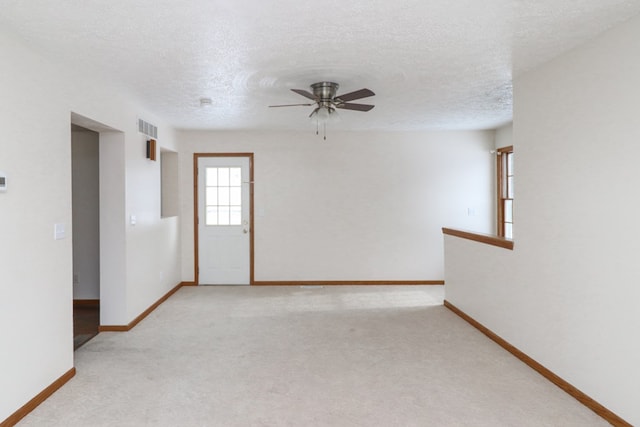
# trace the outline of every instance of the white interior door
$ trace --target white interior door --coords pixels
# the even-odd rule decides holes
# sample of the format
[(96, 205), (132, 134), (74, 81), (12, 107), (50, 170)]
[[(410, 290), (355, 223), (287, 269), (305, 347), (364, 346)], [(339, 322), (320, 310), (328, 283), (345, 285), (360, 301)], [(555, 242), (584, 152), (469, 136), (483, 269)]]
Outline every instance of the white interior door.
[(250, 157), (198, 157), (198, 251), (199, 285), (250, 285), (250, 180)]

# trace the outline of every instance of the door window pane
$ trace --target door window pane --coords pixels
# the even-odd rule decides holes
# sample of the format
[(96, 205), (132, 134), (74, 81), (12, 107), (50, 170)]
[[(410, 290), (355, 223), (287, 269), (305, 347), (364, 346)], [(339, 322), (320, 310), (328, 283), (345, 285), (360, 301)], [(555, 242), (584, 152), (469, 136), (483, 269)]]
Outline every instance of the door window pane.
[(218, 217), (218, 224), (221, 225), (230, 225), (230, 210), (229, 206), (219, 206)]
[(229, 168), (218, 168), (219, 173), (218, 174), (218, 186), (229, 186)]
[(209, 206), (213, 206), (218, 204), (218, 188), (216, 187), (207, 187), (206, 190), (206, 205)]
[(237, 167), (234, 167), (230, 168), (230, 180), (229, 185), (233, 187), (240, 187), (242, 183), (241, 176), (241, 168)]
[(213, 186), (217, 186), (217, 178), (218, 174), (217, 172), (217, 168), (206, 168), (206, 186), (209, 187)]
[(218, 202), (217, 204), (221, 206), (229, 206), (230, 204), (230, 191), (229, 187), (218, 187)]
[(207, 206), (206, 209), (206, 225), (217, 225), (218, 223), (218, 210), (217, 206)]
[(231, 187), (230, 190), (229, 198), (230, 202), (229, 204), (233, 206), (241, 206), (241, 187)]

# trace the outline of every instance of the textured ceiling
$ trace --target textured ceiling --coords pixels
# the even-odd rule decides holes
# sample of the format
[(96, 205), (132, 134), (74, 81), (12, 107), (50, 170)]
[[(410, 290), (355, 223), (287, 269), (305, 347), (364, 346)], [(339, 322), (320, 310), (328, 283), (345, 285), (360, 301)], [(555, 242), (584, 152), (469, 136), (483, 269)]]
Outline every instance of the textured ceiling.
[[(308, 129), (311, 107), (267, 108), (270, 104), (307, 102), (289, 88), (309, 89), (311, 83), (324, 80), (339, 82), (341, 94), (365, 87), (376, 92), (376, 96), (359, 102), (376, 104), (371, 112), (339, 111), (340, 120), (330, 125), (335, 129), (362, 130), (489, 129), (510, 121), (512, 112), (512, 77), (550, 59), (640, 12), (640, 0), (325, 0), (321, 3), (297, 0), (109, 0), (0, 0), (0, 29), (16, 35), (44, 53), (95, 74), (103, 74), (117, 84), (128, 88), (146, 107), (179, 129)], [(198, 101), (203, 97), (212, 98), (212, 105), (203, 109)]]

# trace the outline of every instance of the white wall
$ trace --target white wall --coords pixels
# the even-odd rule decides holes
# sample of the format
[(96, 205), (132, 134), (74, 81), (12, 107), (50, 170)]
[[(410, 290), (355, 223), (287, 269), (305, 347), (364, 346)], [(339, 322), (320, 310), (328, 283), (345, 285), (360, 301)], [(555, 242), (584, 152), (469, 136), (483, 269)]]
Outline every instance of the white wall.
[(72, 224), (73, 246), (73, 272), (74, 276), (73, 299), (100, 299), (100, 284), (99, 195), (99, 134), (86, 129), (77, 128), (72, 130), (71, 136), (72, 152)]
[[(103, 259), (103, 239), (101, 235), (101, 265), (115, 266), (116, 271), (108, 271), (113, 277), (101, 278), (101, 293), (117, 285), (110, 298), (101, 296), (102, 324), (127, 324), (180, 281), (178, 218), (160, 219), (160, 164), (145, 159), (144, 137), (136, 131), (136, 118), (140, 116), (159, 126), (159, 144), (175, 151), (173, 131), (135, 102), (133, 97), (105, 81), (94, 80), (43, 56), (9, 35), (0, 33), (0, 54), (2, 61), (0, 116), (0, 169), (9, 176), (9, 190), (0, 194), (0, 308), (0, 369), (0, 422), (73, 367), (72, 314), (72, 272), (71, 111), (121, 132), (100, 132), (101, 175), (100, 180), (101, 203), (112, 196), (113, 211), (118, 213), (111, 223), (115, 245), (106, 248), (107, 259)], [(53, 240), (53, 229), (56, 222), (66, 226), (66, 239)], [(135, 228), (124, 223), (130, 212), (139, 215)], [(111, 157), (113, 169), (102, 172), (102, 165)], [(107, 172), (113, 175), (106, 181)]]
[[(51, 84), (50, 78), (41, 78), (39, 70), (47, 69), (47, 64), (23, 49), (11, 40), (0, 36), (0, 51), (3, 58), (3, 76), (0, 82), (2, 97), (0, 104), (0, 169), (8, 174), (8, 191), (0, 194), (0, 316), (0, 376), (2, 383), (0, 390), (0, 421), (4, 419), (73, 366), (71, 323), (72, 319), (71, 222), (71, 152), (69, 115), (55, 105), (56, 99), (65, 95), (60, 88)], [(66, 224), (67, 239), (53, 240), (54, 223)], [(30, 111), (28, 117), (23, 114), (24, 110)]]
[(109, 325), (126, 323), (127, 315), (126, 236), (127, 227), (125, 198), (126, 188), (124, 145), (125, 145), (125, 136), (123, 132), (100, 132), (99, 147), (100, 215), (100, 319), (100, 325)]
[(495, 135), (495, 149), (506, 147), (513, 145), (513, 122), (503, 126), (497, 129)]
[(640, 424), (640, 383), (638, 327), (640, 323), (640, 270), (637, 259), (640, 249), (640, 223), (637, 219), (640, 202), (637, 185), (640, 181), (640, 123), (638, 119), (640, 90), (640, 19), (637, 17), (590, 42), (515, 80), (513, 141), (517, 158), (515, 220), (517, 235), (513, 252), (447, 236), (445, 243), (447, 299), (555, 373), (634, 425)]
[[(441, 227), (446, 224), (482, 232), (494, 232), (494, 158), (490, 153), (494, 146), (494, 133), (490, 131), (464, 132), (443, 132), (369, 133), (330, 132), (325, 142), (311, 130), (307, 132), (219, 132), (187, 131), (178, 133), (182, 196), (181, 208), (183, 248), (182, 268), (184, 280), (193, 280), (193, 152), (255, 152), (255, 279), (269, 281), (294, 280), (443, 280), (443, 257)], [(476, 213), (469, 217), (469, 207)]]
[(173, 151), (163, 150), (160, 156), (161, 168), (161, 213), (162, 217), (171, 217), (179, 215), (180, 207), (180, 189), (179, 180), (178, 157), (178, 153)]
[[(115, 320), (116, 324), (128, 323), (140, 314), (169, 290), (181, 282), (179, 221), (179, 217), (161, 218), (161, 173), (159, 161), (152, 161), (146, 158), (146, 143), (147, 137), (137, 132), (135, 117), (129, 132), (133, 134), (132, 143), (125, 144), (126, 174), (126, 257), (127, 309), (126, 318)], [(156, 158), (160, 157), (159, 152), (161, 148), (176, 150), (173, 130), (163, 126), (160, 121), (149, 115), (148, 121), (159, 126)], [(132, 226), (129, 221), (131, 215), (135, 215), (137, 220), (136, 226)]]

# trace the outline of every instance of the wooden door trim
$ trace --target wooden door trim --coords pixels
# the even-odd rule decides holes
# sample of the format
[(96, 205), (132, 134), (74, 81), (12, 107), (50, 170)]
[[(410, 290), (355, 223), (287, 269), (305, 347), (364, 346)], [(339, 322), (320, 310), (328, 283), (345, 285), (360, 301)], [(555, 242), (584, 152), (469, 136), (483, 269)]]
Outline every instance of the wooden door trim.
[(250, 222), (250, 255), (250, 273), (249, 284), (253, 285), (255, 281), (254, 270), (254, 236), (255, 232), (254, 227), (254, 153), (248, 153), (194, 153), (193, 176), (194, 200), (194, 284), (199, 286), (199, 241), (198, 204), (199, 200), (198, 195), (198, 162), (200, 158), (215, 157), (247, 157), (249, 160), (249, 172)]

